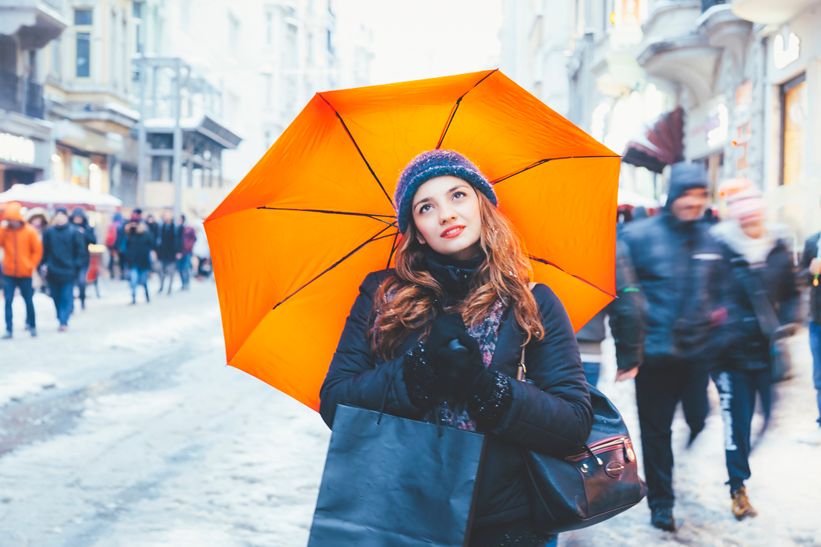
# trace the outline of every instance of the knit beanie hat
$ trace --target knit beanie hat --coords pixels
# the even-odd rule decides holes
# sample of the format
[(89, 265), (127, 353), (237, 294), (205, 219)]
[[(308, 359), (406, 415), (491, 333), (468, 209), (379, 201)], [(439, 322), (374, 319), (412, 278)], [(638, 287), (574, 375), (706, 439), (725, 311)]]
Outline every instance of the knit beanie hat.
[(732, 179), (721, 184), (720, 194), (726, 198), (727, 212), (729, 217), (741, 222), (757, 217), (762, 218), (765, 216), (766, 204), (761, 191), (748, 179)]
[(441, 176), (455, 176), (469, 183), (478, 191), (485, 195), (494, 205), (498, 204), (497, 198), (491, 185), (475, 165), (462, 155), (454, 151), (437, 149), (424, 152), (415, 157), (404, 169), (399, 178), (394, 197), (399, 230), (403, 234), (408, 227), (411, 216), (411, 209), (413, 197), (420, 186), (430, 179)]

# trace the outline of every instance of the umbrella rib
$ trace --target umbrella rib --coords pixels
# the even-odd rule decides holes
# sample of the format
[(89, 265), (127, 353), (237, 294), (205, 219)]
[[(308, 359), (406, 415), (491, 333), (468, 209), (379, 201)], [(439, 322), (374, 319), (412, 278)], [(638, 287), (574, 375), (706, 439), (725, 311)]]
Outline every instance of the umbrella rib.
[(392, 199), (381, 182), (356, 141), (353, 136), (344, 120), (340, 114), (330, 102), (326, 99), (322, 93), (318, 93), (319, 97), (332, 109), (360, 156), (376, 182), (391, 205), (391, 206), (395, 208)]
[(390, 236), (393, 234), (383, 235), (385, 231), (393, 226), (386, 226), (362, 243), (346, 254), (323, 271), (288, 295), (275, 305), (273, 306), (272, 310), (274, 310), (314, 282), (335, 268), (351, 256), (372, 242), (380, 240)]
[(492, 75), (499, 70), (498, 68), (491, 71), (483, 77), (457, 99), (451, 111), (448, 119), (435, 148), (440, 149), (446, 135), (450, 127), (463, 98), (470, 92)]
[(392, 260), (397, 248), (396, 246), (399, 234), (398, 230), (397, 232), (394, 236), (394, 240), (391, 247), (391, 252), (390, 252), (386, 266), (386, 268), (389, 268)]
[(584, 156), (569, 156), (553, 158), (546, 158), (535, 162), (519, 170), (490, 181), (493, 186), (503, 181), (548, 162), (561, 160), (574, 159), (594, 159), (617, 158), (622, 157), (618, 155), (586, 155)]
[(577, 275), (568, 272), (556, 264), (550, 261), (531, 255), (530, 254), (529, 258), (534, 261), (553, 267), (566, 274), (598, 290), (612, 298), (616, 298), (616, 295), (612, 294), (605, 290), (599, 287), (593, 283)]
[(396, 226), (396, 219), (395, 215), (386, 215), (340, 211), (317, 209), (287, 208), (279, 207), (260, 206), (256, 209), (263, 210), (277, 211), (298, 212), (303, 212), (349, 216), (355, 216), (369, 218), (386, 224), (390, 226)]

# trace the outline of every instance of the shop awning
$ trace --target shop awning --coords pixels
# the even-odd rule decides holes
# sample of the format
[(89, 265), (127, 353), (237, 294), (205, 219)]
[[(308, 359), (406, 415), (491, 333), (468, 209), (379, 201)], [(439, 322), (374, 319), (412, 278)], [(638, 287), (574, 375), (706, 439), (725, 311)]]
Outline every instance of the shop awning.
[(665, 166), (683, 160), (683, 109), (679, 107), (661, 116), (647, 129), (645, 134), (629, 142), (624, 151), (622, 161), (626, 163), (642, 167), (657, 173), (661, 173)]

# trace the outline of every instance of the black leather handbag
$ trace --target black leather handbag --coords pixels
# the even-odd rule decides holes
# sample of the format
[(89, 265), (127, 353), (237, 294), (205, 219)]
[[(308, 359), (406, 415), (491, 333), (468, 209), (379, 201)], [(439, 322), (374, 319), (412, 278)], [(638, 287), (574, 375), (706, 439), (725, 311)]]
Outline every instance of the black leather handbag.
[[(525, 454), (525, 461), (530, 480), (532, 514), (535, 524), (542, 533), (555, 533), (587, 527), (608, 519), (632, 507), (641, 501), (646, 494), (646, 485), (639, 476), (637, 459), (628, 430), (619, 412), (610, 400), (595, 387), (589, 386), (594, 418), (591, 432), (584, 447), (576, 454), (563, 458), (559, 458), (529, 450)], [(526, 381), (526, 369), (523, 349), (516, 380)]]

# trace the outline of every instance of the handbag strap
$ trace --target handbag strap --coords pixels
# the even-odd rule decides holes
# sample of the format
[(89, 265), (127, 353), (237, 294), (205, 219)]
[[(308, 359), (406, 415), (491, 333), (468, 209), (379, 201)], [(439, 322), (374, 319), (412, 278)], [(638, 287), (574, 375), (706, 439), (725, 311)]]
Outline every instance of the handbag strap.
[(739, 256), (731, 258), (732, 270), (735, 276), (739, 281), (750, 299), (755, 314), (763, 333), (770, 339), (775, 333), (780, 326), (780, 322), (768, 295), (753, 272), (749, 268), (745, 260)]
[[(526, 378), (527, 370), (525, 360), (525, 346), (523, 345), (521, 350), (519, 363), (517, 364), (516, 379), (518, 381), (525, 382)], [(530, 282), (529, 285), (531, 292), (536, 285), (536, 282)]]

